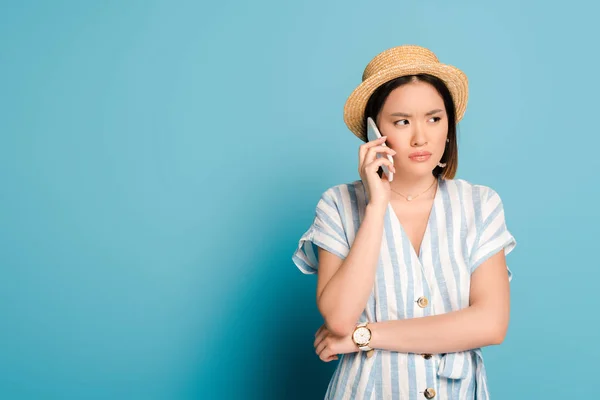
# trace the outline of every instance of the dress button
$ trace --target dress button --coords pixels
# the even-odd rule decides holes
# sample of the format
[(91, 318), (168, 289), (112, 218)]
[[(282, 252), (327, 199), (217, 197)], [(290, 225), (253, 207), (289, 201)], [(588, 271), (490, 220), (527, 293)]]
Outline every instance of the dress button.
[(430, 354), (422, 354), (423, 358), (427, 360), (431, 359), (432, 357), (432, 355)]
[(424, 393), (424, 396), (428, 399), (432, 399), (434, 398), (436, 394), (435, 390), (431, 388), (427, 388)]
[(418, 305), (422, 308), (426, 308), (429, 303), (428, 299), (427, 298), (422, 296), (423, 297), (419, 297), (417, 300)]

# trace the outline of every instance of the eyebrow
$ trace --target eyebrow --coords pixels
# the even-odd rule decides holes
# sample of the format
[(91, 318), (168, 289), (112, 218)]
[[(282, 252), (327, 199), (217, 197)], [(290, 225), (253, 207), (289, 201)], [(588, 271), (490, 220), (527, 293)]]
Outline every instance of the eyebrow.
[[(391, 116), (410, 117), (412, 117), (412, 115), (406, 113), (400, 112), (395, 112), (397, 113), (393, 113), (389, 115)], [(435, 109), (431, 111), (430, 111), (425, 114), (425, 116), (428, 116), (444, 111), (440, 109)]]

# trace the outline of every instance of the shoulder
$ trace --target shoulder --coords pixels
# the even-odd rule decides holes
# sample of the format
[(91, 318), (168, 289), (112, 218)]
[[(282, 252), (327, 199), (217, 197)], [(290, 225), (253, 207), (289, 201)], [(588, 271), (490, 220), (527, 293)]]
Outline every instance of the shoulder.
[(495, 198), (499, 199), (499, 195), (492, 187), (482, 184), (472, 182), (465, 179), (456, 178), (458, 179), (444, 179), (443, 181), (447, 190), (450, 195), (458, 196), (463, 204), (466, 206), (471, 206), (476, 207), (489, 201)]
[(362, 180), (358, 180), (345, 183), (337, 184), (326, 189), (321, 196), (320, 203), (328, 205), (330, 210), (335, 209), (338, 213), (343, 214), (354, 215), (359, 213), (360, 208), (366, 206), (366, 192)]
[(338, 184), (330, 187), (323, 192), (322, 197), (330, 199), (337, 202), (354, 202), (365, 197), (365, 189), (362, 180), (357, 180), (349, 182)]
[(461, 210), (467, 221), (473, 221), (477, 227), (481, 228), (485, 222), (498, 215), (503, 216), (504, 212), (503, 203), (501, 197), (495, 189), (487, 185), (476, 183), (463, 179), (453, 179), (449, 180), (445, 180), (448, 196), (452, 202), (460, 204)]

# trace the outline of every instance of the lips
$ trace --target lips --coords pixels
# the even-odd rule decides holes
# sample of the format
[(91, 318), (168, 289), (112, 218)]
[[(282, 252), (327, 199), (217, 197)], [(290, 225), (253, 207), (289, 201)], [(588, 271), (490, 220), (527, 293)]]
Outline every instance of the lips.
[(420, 151), (418, 152), (414, 152), (409, 154), (409, 158), (423, 158), (427, 157), (431, 155), (431, 153), (426, 151)]

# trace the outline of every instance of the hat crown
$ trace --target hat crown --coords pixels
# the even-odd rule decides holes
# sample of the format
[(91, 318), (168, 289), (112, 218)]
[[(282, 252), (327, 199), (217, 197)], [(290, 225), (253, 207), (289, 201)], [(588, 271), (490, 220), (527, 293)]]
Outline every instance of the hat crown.
[(374, 74), (396, 65), (405, 64), (426, 64), (439, 63), (437, 56), (430, 50), (421, 46), (411, 45), (402, 45), (385, 50), (373, 58), (366, 67), (363, 73), (362, 80), (364, 81)]

